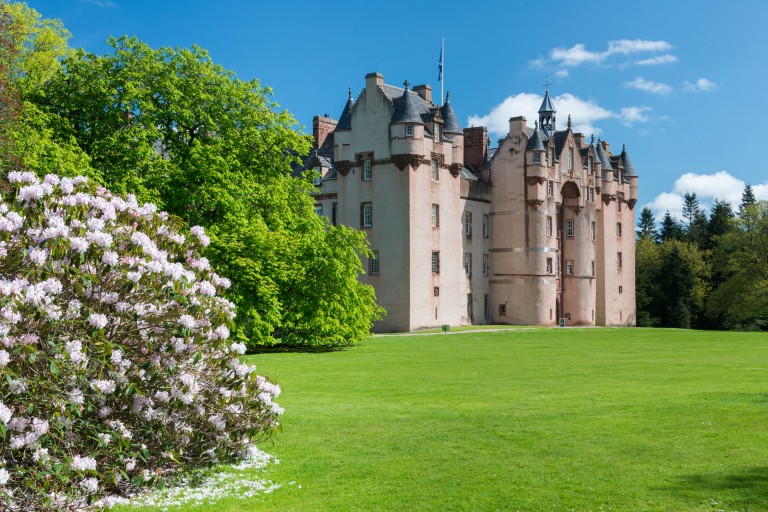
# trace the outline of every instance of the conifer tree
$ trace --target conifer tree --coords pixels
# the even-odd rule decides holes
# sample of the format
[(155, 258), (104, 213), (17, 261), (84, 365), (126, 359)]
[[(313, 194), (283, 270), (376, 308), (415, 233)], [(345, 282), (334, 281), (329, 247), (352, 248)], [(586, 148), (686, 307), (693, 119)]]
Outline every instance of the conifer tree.
[(754, 205), (757, 202), (751, 185), (747, 184), (744, 189), (739, 207), (738, 214), (741, 218), (745, 212), (750, 205)]
[(636, 235), (637, 239), (649, 239), (657, 243), (659, 238), (659, 233), (653, 213), (650, 208), (646, 206), (641, 211), (640, 219), (638, 224), (638, 228), (636, 231)]
[(661, 241), (674, 240), (681, 240), (683, 237), (683, 230), (679, 221), (671, 216), (670, 212), (667, 210), (663, 218), (661, 226), (660, 237)]

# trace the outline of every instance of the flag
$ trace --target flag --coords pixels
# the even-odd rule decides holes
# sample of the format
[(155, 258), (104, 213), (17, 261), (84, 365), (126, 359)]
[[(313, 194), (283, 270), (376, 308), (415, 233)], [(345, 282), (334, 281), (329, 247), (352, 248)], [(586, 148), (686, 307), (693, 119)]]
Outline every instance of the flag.
[(439, 73), (438, 82), (442, 81), (443, 77), (443, 48), (441, 44), (441, 47), (439, 61), (438, 65)]

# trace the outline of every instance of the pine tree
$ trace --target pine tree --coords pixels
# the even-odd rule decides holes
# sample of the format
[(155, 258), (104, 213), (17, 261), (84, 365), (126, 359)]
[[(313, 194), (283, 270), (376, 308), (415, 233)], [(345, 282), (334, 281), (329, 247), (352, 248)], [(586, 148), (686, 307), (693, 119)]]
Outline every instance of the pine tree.
[(714, 237), (722, 235), (726, 233), (732, 229), (735, 216), (730, 203), (726, 201), (721, 201), (715, 198), (715, 202), (712, 208), (708, 225), (708, 249), (714, 245)]
[(659, 276), (661, 287), (664, 292), (662, 297), (661, 318), (662, 326), (669, 327), (690, 328), (692, 319), (691, 302), (694, 281), (692, 269), (681, 253), (677, 244), (673, 244), (670, 250), (664, 250), (662, 257), (661, 271)]
[(682, 240), (683, 236), (683, 230), (679, 221), (672, 217), (669, 211), (667, 210), (662, 221), (660, 235), (661, 241), (674, 240)]
[(651, 209), (647, 206), (642, 209), (636, 233), (637, 239), (649, 239), (655, 242), (659, 242), (659, 233), (654, 215)]
[(750, 205), (756, 204), (756, 199), (751, 185), (747, 184), (744, 189), (742, 196), (741, 204), (739, 206), (738, 214), (741, 218), (745, 212)]

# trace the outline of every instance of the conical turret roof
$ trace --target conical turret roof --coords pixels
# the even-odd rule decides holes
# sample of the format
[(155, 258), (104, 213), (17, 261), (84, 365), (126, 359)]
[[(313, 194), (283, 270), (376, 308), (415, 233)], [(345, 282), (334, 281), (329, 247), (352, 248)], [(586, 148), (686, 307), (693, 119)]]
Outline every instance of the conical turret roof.
[(601, 164), (604, 171), (613, 170), (613, 168), (607, 155), (599, 139), (596, 146), (597, 152), (597, 156)]
[(539, 110), (538, 111), (539, 113), (550, 112), (557, 112), (553, 105), (549, 93), (548, 89), (547, 87), (543, 101)]
[(351, 130), (351, 111), (354, 105), (351, 88), (350, 87), (348, 100), (346, 104), (335, 129), (338, 130)]
[(413, 123), (424, 124), (421, 115), (420, 110), (417, 105), (416, 94), (412, 92), (408, 89), (408, 83), (406, 80), (404, 93), (397, 101), (395, 112), (391, 121), (393, 123)]
[(444, 105), (440, 109), (444, 124), (443, 127), (443, 132), (449, 134), (463, 134), (463, 131), (459, 124), (458, 120), (452, 107), (450, 101), (450, 91), (446, 95), (446, 99)]
[(543, 143), (544, 135), (538, 128), (537, 124), (527, 144), (526, 151), (539, 151), (543, 152), (546, 150)]
[(623, 146), (621, 155), (620, 156), (622, 163), (624, 167), (624, 176), (628, 178), (631, 177), (636, 177), (638, 176), (630, 159), (626, 150), (625, 146)]

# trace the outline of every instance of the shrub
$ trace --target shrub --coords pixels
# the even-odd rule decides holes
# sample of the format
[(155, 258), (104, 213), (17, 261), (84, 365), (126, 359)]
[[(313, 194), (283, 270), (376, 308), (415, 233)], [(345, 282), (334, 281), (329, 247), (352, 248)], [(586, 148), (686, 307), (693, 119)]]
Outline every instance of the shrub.
[(216, 274), (200, 251), (209, 241), (202, 228), (194, 226), (186, 237), (181, 222), (148, 203), (140, 207), (132, 196), (125, 199), (88, 184), (86, 178), (61, 178), (49, 174), (42, 182), (31, 173), (12, 172), (0, 180), (0, 415), (0, 509), (27, 510), (48, 507), (60, 509), (108, 503), (110, 494), (126, 494), (147, 485), (162, 485), (168, 476), (179, 470), (245, 458), (255, 451), (254, 443), (279, 428), (280, 407), (272, 401), (281, 389), (253, 372), (255, 368), (238, 360), (246, 346), (228, 339), (234, 316), (234, 305), (220, 295), (230, 282)]

